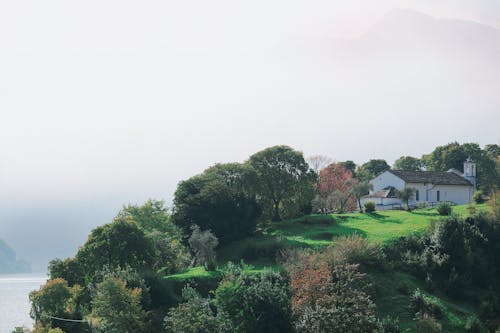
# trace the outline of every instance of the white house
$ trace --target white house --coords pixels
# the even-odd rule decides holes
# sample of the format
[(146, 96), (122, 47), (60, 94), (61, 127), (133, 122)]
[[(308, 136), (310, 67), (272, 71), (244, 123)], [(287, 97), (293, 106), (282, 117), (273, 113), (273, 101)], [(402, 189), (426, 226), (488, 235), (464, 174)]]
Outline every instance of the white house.
[(361, 198), (361, 205), (368, 201), (373, 201), (377, 206), (377, 210), (391, 209), (394, 207), (402, 205), (401, 199), (397, 198), (396, 194), (396, 190), (401, 190), (408, 186), (415, 189), (415, 193), (408, 204), (415, 206), (426, 203), (434, 203), (442, 201), (446, 201), (456, 204), (467, 204), (471, 202), (476, 188), (476, 164), (469, 158), (464, 163), (464, 171), (463, 173), (455, 169), (451, 169), (447, 171), (415, 171), (389, 170), (382, 173), (374, 178), (370, 181), (373, 187), (369, 194)]

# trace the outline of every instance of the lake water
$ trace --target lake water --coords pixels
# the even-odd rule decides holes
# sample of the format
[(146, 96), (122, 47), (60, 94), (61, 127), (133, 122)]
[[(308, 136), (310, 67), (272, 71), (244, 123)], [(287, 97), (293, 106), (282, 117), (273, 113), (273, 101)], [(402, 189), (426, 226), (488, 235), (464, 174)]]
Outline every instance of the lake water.
[(0, 333), (11, 333), (16, 326), (24, 326), (32, 328), (33, 322), (29, 315), (30, 307), (28, 296), (31, 291), (37, 289), (44, 284), (47, 278), (44, 274), (20, 274), (16, 275), (0, 275)]

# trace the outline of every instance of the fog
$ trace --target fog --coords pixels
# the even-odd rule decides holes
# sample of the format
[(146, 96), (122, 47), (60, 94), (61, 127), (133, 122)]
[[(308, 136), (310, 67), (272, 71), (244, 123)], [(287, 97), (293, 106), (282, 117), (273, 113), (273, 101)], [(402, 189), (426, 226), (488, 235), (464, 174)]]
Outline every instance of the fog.
[(353, 160), (360, 164), (372, 158), (384, 158), (391, 163), (401, 155), (419, 156), (451, 141), (487, 143), (499, 143), (500, 71), (500, 3), (496, 1), (357, 1), (194, 1), (88, 1), (79, 3), (63, 1), (17, 1), (0, 3), (0, 237), (16, 249), (18, 256), (34, 263), (35, 270), (43, 269), (50, 258), (72, 256), (93, 227), (109, 222), (124, 203), (139, 203), (149, 198), (162, 198), (170, 205), (177, 183), (218, 162), (242, 161), (256, 151), (277, 144), (287, 144), (308, 154), (326, 154), (338, 160)]

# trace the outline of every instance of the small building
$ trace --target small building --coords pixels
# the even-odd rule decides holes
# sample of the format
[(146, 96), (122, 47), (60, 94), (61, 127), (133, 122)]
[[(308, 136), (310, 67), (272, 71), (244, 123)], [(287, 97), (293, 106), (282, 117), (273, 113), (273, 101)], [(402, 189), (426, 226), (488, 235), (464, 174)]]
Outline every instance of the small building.
[(361, 198), (361, 205), (368, 201), (373, 201), (376, 205), (378, 210), (391, 209), (401, 207), (404, 203), (396, 196), (397, 191), (408, 187), (415, 188), (415, 193), (408, 203), (412, 206), (417, 206), (427, 204), (433, 204), (444, 201), (459, 205), (463, 204), (467, 204), (471, 202), (476, 189), (476, 164), (469, 158), (464, 163), (464, 171), (463, 173), (455, 169), (451, 169), (447, 171), (419, 171), (389, 170), (382, 173), (377, 176), (370, 181), (373, 187), (369, 194)]

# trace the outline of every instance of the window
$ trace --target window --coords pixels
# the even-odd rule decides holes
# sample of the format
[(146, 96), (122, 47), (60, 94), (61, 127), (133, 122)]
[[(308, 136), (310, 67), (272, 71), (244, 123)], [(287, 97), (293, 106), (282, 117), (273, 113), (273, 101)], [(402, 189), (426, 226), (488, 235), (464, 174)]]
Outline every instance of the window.
[(416, 190), (415, 194), (416, 196), (416, 201), (419, 201), (419, 190)]
[(440, 192), (438, 189), (437, 194), (437, 200), (439, 203), (440, 199)]

